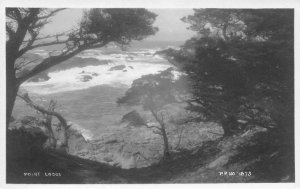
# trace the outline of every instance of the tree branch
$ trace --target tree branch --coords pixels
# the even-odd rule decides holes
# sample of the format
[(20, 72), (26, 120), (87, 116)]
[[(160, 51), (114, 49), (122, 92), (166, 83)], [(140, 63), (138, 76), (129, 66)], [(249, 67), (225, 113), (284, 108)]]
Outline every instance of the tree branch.
[[(17, 8), (8, 8), (6, 12), (6, 16), (14, 21), (17, 26), (15, 33), (12, 29), (7, 23), (6, 26), (6, 30), (9, 35), (10, 39), (14, 38), (14, 42), (13, 42), (15, 46), (13, 48), (17, 51), (15, 56), (18, 58), (20, 57), (29, 50), (39, 47), (43, 46), (54, 45), (52, 44), (46, 44), (42, 45), (32, 46), (37, 39), (40, 30), (44, 25), (48, 23), (47, 19), (51, 17), (56, 13), (65, 9), (56, 9), (52, 11), (48, 11), (48, 9), (31, 8), (27, 9)], [(25, 42), (24, 39), (27, 34), (27, 31), (31, 37), (30, 38), (30, 39)], [(25, 47), (20, 50), (18, 49), (20, 49), (22, 45), (20, 44), (24, 44), (27, 43)], [(12, 40), (8, 40), (9, 43)], [(41, 15), (43, 16), (38, 16)]]
[(54, 16), (57, 12), (67, 9), (65, 8), (59, 8), (61, 9), (56, 9), (52, 11), (48, 14), (47, 15), (38, 17), (38, 19), (46, 19), (52, 16)]
[(17, 57), (17, 58), (21, 57), (24, 53), (31, 49), (32, 45), (35, 41), (36, 37), (38, 36), (38, 32), (34, 31), (32, 27), (31, 29), (29, 26), (28, 30), (29, 34), (30, 34), (31, 38), (28, 42), (26, 46), (27, 47), (22, 48), (24, 49), (19, 50)]
[(21, 84), (27, 80), (35, 75), (44, 71), (55, 65), (59, 64), (63, 62), (81, 52), (88, 49), (101, 47), (105, 46), (108, 42), (104, 42), (102, 43), (97, 45), (91, 46), (84, 46), (79, 47), (75, 50), (71, 52), (72, 49), (69, 50), (57, 56), (52, 56), (45, 59), (39, 64), (36, 66), (30, 71), (26, 73), (22, 76), (16, 79), (19, 84)]
[(33, 40), (28, 42), (28, 45), (19, 51), (18, 56), (19, 57), (21, 56), (28, 51), (39, 47), (52, 46), (50, 45), (64, 44), (68, 42), (68, 40), (60, 41), (56, 41), (45, 43), (43, 43), (35, 45), (32, 46), (32, 45), (35, 40), (34, 38)]
[[(164, 127), (164, 124), (163, 119), (164, 119), (162, 116), (162, 120), (158, 118), (158, 116), (156, 112), (152, 109), (150, 109), (151, 112), (155, 119), (161, 126), (162, 127)], [(162, 129), (164, 128), (159, 128)]]
[(25, 66), (31, 63), (33, 63), (39, 60), (40, 60), (40, 58), (36, 58), (38, 59), (35, 59), (31, 61), (25, 62), (25, 60), (18, 65), (15, 65), (15, 70), (19, 70)]
[(16, 22), (20, 22), (22, 21), (22, 17), (20, 11), (19, 12), (18, 8), (7, 8), (6, 12), (6, 16), (13, 20), (18, 21)]
[[(54, 35), (49, 35), (38, 37), (37, 37), (35, 41), (48, 39), (51, 38), (57, 38), (63, 36), (67, 36), (71, 33), (67, 33), (71, 31), (74, 32), (78, 31), (76, 30), (71, 29), (60, 33), (58, 33)], [(30, 41), (31, 40), (24, 40), (23, 43), (26, 43)]]
[(34, 103), (30, 98), (28, 94), (29, 93), (26, 93), (22, 95), (20, 94), (16, 95), (18, 96), (22, 99), (30, 106), (40, 112), (44, 114), (51, 115), (51, 116), (55, 116), (61, 123), (66, 129), (67, 127), (67, 122), (65, 118), (60, 114), (54, 111), (47, 110), (44, 108)]
[(58, 41), (56, 39), (56, 41), (44, 43), (38, 44), (31, 47), (30, 50), (35, 48), (47, 46), (55, 45), (60, 44), (64, 44), (68, 42), (70, 40)]
[(33, 76), (44, 71), (53, 66), (59, 64), (68, 59), (74, 56), (80, 52), (82, 50), (78, 49), (68, 54), (55, 56), (49, 57), (45, 59), (39, 64), (36, 66), (30, 71), (26, 73), (22, 76), (18, 78), (17, 77), (17, 81), (20, 85), (22, 83)]

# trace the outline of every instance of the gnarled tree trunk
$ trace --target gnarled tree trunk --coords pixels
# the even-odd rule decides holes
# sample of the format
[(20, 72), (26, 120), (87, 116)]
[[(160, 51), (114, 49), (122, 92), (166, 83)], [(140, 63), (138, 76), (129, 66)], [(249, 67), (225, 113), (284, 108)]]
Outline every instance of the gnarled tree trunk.
[[(67, 134), (69, 126), (68, 127), (67, 122), (64, 117), (60, 114), (54, 111), (51, 111), (44, 108), (34, 103), (29, 97), (27, 93), (23, 94), (25, 95), (17, 95), (21, 98), (30, 105), (30, 106), (43, 114), (45, 114), (49, 116), (54, 116), (58, 119), (60, 123), (59, 125), (61, 129), (64, 136), (63, 135), (63, 140), (61, 145), (59, 147), (56, 143), (56, 149), (58, 149), (62, 150), (67, 153), (68, 151), (68, 134)], [(52, 128), (51, 129), (52, 131)]]
[(164, 144), (164, 148), (163, 152), (164, 156), (164, 159), (168, 159), (170, 158), (170, 154), (169, 145), (168, 139), (165, 127), (164, 119), (162, 114), (161, 113), (161, 118), (159, 118), (156, 111), (152, 110), (150, 110), (155, 119), (160, 125), (160, 135), (162, 136)]
[(161, 125), (162, 130), (161, 130), (164, 143), (164, 158), (168, 159), (170, 157), (169, 144), (167, 135), (165, 129), (164, 125)]
[(14, 65), (15, 60), (14, 53), (7, 53), (6, 61), (6, 122), (7, 128), (8, 128), (12, 113), (15, 102), (15, 101), (19, 87), (19, 85), (17, 81), (15, 72)]
[[(52, 127), (52, 115), (50, 115), (46, 114), (45, 116), (44, 114), (45, 120), (45, 125), (47, 128), (49, 133), (49, 137), (48, 141), (49, 141), (50, 148), (55, 149), (57, 145), (56, 146), (57, 142), (57, 141), (54, 134)], [(49, 104), (48, 111), (52, 112), (55, 110), (55, 106), (56, 104), (52, 99)]]

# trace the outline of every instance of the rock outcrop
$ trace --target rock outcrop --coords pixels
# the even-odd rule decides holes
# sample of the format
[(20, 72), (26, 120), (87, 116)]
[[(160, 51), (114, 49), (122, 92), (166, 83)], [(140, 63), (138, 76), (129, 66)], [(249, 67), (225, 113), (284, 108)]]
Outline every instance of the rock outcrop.
[(110, 71), (123, 70), (127, 67), (124, 65), (118, 65), (113, 67), (112, 67), (108, 70)]
[(91, 80), (95, 77), (99, 76), (99, 74), (94, 72), (87, 72), (83, 70), (83, 71), (79, 73), (81, 75), (76, 79), (78, 79), (82, 82), (87, 82)]
[(92, 78), (93, 80), (93, 77), (89, 75), (84, 75), (80, 76), (79, 80), (83, 82), (86, 82), (91, 80)]

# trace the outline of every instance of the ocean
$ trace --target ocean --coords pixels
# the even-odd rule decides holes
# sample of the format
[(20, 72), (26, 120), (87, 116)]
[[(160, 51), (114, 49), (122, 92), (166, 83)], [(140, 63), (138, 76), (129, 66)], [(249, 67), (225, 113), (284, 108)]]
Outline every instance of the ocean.
[[(137, 42), (126, 48), (125, 51), (114, 45), (99, 49), (88, 50), (81, 53), (66, 62), (52, 68), (46, 72), (47, 78), (43, 77), (38, 78), (34, 81), (30, 80), (22, 84), (20, 91), (27, 91), (33, 100), (45, 106), (52, 99), (57, 101), (57, 109), (67, 120), (72, 122), (81, 131), (87, 140), (96, 140), (120, 127), (120, 122), (123, 115), (133, 110), (134, 107), (130, 107), (118, 106), (116, 102), (118, 98), (122, 97), (135, 79), (139, 79), (142, 75), (155, 74), (172, 67), (167, 60), (155, 54), (156, 51), (171, 47), (178, 48), (184, 42), (174, 41), (145, 41), (143, 42)], [(31, 109), (21, 100), (17, 99), (14, 109), (13, 115), (16, 119), (28, 115), (35, 114), (35, 111)], [(50, 51), (55, 50), (55, 47), (39, 49), (30, 52), (36, 56), (46, 57)]]

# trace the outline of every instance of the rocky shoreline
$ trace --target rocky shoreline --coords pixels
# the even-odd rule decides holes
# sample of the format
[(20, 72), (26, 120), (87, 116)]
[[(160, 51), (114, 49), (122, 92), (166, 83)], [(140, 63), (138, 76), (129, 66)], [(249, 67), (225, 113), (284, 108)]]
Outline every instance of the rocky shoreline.
[[(151, 129), (133, 126), (123, 123), (120, 126), (113, 128), (99, 139), (95, 140), (86, 140), (80, 130), (74, 125), (69, 128), (68, 133), (68, 154), (80, 157), (81, 158), (99, 162), (125, 169), (147, 167), (160, 161), (162, 157), (162, 140), (159, 135), (154, 134)], [(178, 128), (170, 127), (168, 133), (170, 142), (170, 146), (174, 147), (173, 151), (175, 152), (181, 149), (191, 149), (205, 141), (215, 139), (219, 137), (218, 135), (211, 134), (210, 131), (216, 132), (221, 132), (220, 127), (214, 123), (193, 123), (185, 125), (186, 129), (183, 133), (180, 146), (178, 148)], [(47, 136), (45, 129), (39, 125), (31, 123), (25, 123), (24, 120), (16, 120), (10, 123), (10, 130), (24, 130), (30, 133), (39, 133)], [(55, 130), (55, 136), (59, 139), (62, 134)]]

